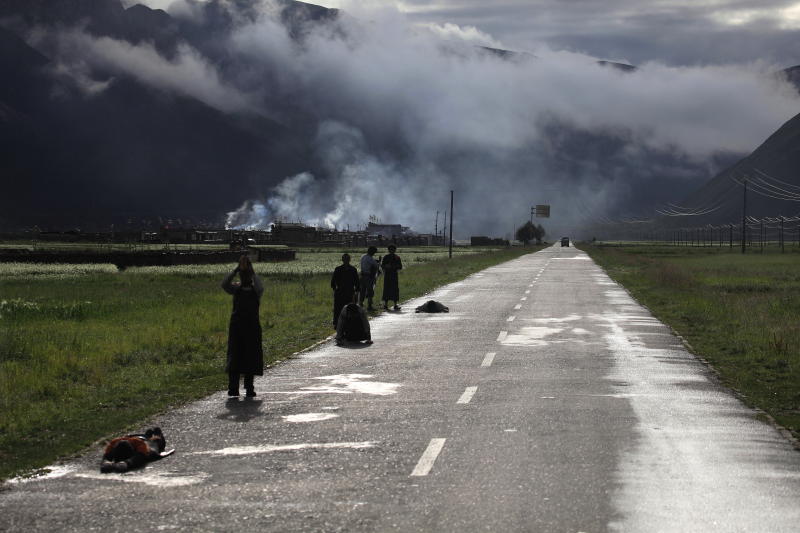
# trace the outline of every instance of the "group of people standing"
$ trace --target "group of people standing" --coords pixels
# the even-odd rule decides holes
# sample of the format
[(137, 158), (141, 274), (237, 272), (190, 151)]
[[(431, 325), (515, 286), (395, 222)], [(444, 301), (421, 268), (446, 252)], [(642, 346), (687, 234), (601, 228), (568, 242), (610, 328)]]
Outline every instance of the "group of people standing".
[(376, 282), (380, 274), (384, 273), (384, 284), (382, 297), (384, 309), (389, 309), (389, 302), (394, 302), (393, 309), (399, 312), (399, 272), (402, 268), (402, 261), (396, 253), (396, 245), (389, 245), (387, 254), (379, 261), (374, 257), (378, 250), (375, 246), (370, 246), (367, 251), (360, 259), (360, 272), (351, 264), (351, 256), (345, 252), (342, 257), (342, 264), (335, 268), (330, 285), (334, 292), (333, 319), (333, 326), (336, 327), (342, 310), (347, 304), (356, 302), (363, 307), (365, 299), (367, 303), (367, 310), (374, 310), (373, 303)]
[[(254, 375), (263, 375), (263, 358), (262, 335), (259, 316), (260, 299), (264, 291), (263, 283), (255, 272), (249, 258), (244, 254), (235, 269), (225, 277), (222, 283), (223, 290), (233, 296), (233, 306), (229, 326), (226, 370), (229, 377), (228, 394), (231, 398), (239, 396), (240, 377), (244, 375), (244, 385), (247, 398), (256, 396), (254, 385)], [(370, 341), (369, 326), (363, 307), (365, 299), (368, 304), (367, 310), (373, 310), (374, 289), (379, 275), (384, 274), (384, 284), (382, 297), (384, 309), (389, 309), (389, 302), (394, 302), (393, 309), (399, 312), (399, 272), (402, 268), (402, 261), (396, 253), (396, 245), (389, 245), (387, 254), (379, 261), (374, 257), (378, 250), (375, 246), (370, 246), (360, 261), (360, 272), (350, 264), (351, 258), (346, 252), (342, 257), (342, 264), (334, 269), (330, 287), (334, 290), (333, 327), (337, 329), (337, 341), (342, 334), (342, 311), (350, 304), (359, 304), (355, 311), (366, 335), (364, 339)], [(238, 274), (240, 283), (233, 281)]]

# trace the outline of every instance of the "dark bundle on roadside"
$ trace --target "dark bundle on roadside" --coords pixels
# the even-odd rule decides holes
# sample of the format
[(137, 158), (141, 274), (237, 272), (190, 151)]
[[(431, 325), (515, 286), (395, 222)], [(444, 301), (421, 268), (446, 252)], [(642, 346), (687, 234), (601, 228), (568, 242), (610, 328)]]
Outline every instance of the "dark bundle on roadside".
[(449, 308), (441, 303), (433, 300), (429, 300), (429, 301), (422, 305), (417, 307), (415, 311), (417, 313), (439, 313), (443, 312), (445, 313), (449, 312)]

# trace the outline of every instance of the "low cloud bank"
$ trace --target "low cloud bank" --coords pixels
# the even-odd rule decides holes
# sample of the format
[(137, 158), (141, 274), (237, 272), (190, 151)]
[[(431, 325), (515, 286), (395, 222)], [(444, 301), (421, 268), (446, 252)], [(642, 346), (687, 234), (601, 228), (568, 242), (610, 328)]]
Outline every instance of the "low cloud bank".
[[(276, 177), (265, 168), (259, 197), (249, 198), (228, 216), (230, 226), (266, 226), (275, 218), (339, 227), (363, 225), (369, 215), (410, 226), (421, 232), (432, 231), (436, 211), (446, 209), (451, 189), (456, 191), (456, 232), (460, 238), (473, 234), (508, 234), (526, 219), (532, 203), (552, 203), (554, 216), (545, 226), (557, 233), (580, 229), (595, 215), (641, 213), (657, 202), (675, 200), (710, 177), (737, 154), (747, 154), (797, 111), (800, 101), (792, 87), (769, 74), (778, 68), (767, 64), (678, 68), (650, 62), (629, 73), (598, 65), (595, 58), (580, 54), (539, 49), (536, 54), (500, 55), (482, 47), (497, 47), (502, 43), (474, 28), (447, 24), (419, 27), (394, 10), (363, 8), (325, 24), (301, 24), (290, 32), (281, 18), (280, 5), (264, 1), (256, 14), (232, 16), (233, 24), (212, 43), (180, 44), (174, 57), (164, 58), (149, 44), (136, 45), (74, 33), (62, 37), (61, 62), (76, 69), (83, 63), (128, 75), (159, 89), (189, 95), (227, 113), (259, 113), (287, 124), (311, 124), (313, 160), (304, 174)], [(182, 0), (172, 5), (171, 13), (186, 25), (204, 24), (203, 4)], [(234, 4), (220, 1), (210, 3), (230, 11)]]

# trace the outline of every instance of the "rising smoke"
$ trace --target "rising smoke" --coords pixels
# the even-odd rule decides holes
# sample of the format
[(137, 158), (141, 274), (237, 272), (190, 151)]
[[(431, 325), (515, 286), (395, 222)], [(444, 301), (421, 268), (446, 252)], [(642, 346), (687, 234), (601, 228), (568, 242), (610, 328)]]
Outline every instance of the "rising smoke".
[[(371, 215), (424, 232), (432, 231), (435, 213), (446, 209), (450, 190), (456, 190), (456, 234), (461, 237), (472, 234), (506, 234), (526, 219), (531, 203), (553, 204), (552, 233), (581, 226), (599, 213), (638, 213), (659, 201), (673, 200), (707, 180), (736, 154), (747, 154), (797, 111), (799, 101), (792, 87), (769, 74), (777, 68), (766, 64), (677, 68), (649, 62), (630, 74), (598, 65), (595, 57), (538, 48), (536, 55), (501, 56), (481, 46), (502, 47), (502, 43), (474, 29), (452, 25), (414, 26), (394, 9), (349, 7), (335, 22), (305, 25), (291, 33), (280, 17), (281, 5), (263, 1), (256, 15), (234, 15), (232, 26), (211, 46), (183, 44), (167, 59), (146, 43), (137, 46), (75, 34), (68, 36), (83, 53), (64, 54), (63, 65), (85, 60), (127, 73), (165, 91), (187, 92), (226, 113), (256, 112), (290, 125), (300, 122), (313, 124), (313, 157), (307, 172), (277, 178), (264, 168), (260, 194), (227, 215), (229, 227), (266, 227), (276, 218), (332, 227), (361, 226)], [(178, 0), (169, 10), (185, 24), (205, 24), (201, 2)], [(213, 4), (232, 11), (236, 3), (219, 0)]]

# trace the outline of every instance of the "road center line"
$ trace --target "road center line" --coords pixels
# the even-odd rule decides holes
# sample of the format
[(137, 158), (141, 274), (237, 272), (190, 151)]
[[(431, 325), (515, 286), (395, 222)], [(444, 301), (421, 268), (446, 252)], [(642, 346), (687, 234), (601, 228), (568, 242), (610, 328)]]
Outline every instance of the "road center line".
[(526, 290), (525, 293), (526, 294), (530, 294), (531, 291), (530, 290)]
[(481, 367), (490, 367), (493, 362), (493, 360), (496, 354), (496, 352), (488, 352), (485, 356), (481, 364)]
[(432, 468), (435, 461), (442, 449), (446, 440), (445, 438), (433, 438), (419, 460), (416, 466), (410, 475), (411, 476), (426, 476)]
[(526, 301), (527, 299), (527, 297), (523, 297), (519, 299), (522, 301)]
[(461, 396), (457, 401), (457, 404), (466, 404), (470, 402), (477, 390), (477, 386), (472, 386), (466, 388), (464, 392)]
[(507, 318), (507, 322), (511, 322), (515, 320), (516, 317), (514, 316), (510, 316)]
[(515, 310), (520, 310), (522, 306), (522, 304), (516, 304), (514, 307)]
[(497, 339), (498, 342), (500, 342), (504, 341), (508, 334), (508, 332), (506, 331), (501, 331), (498, 336)]

